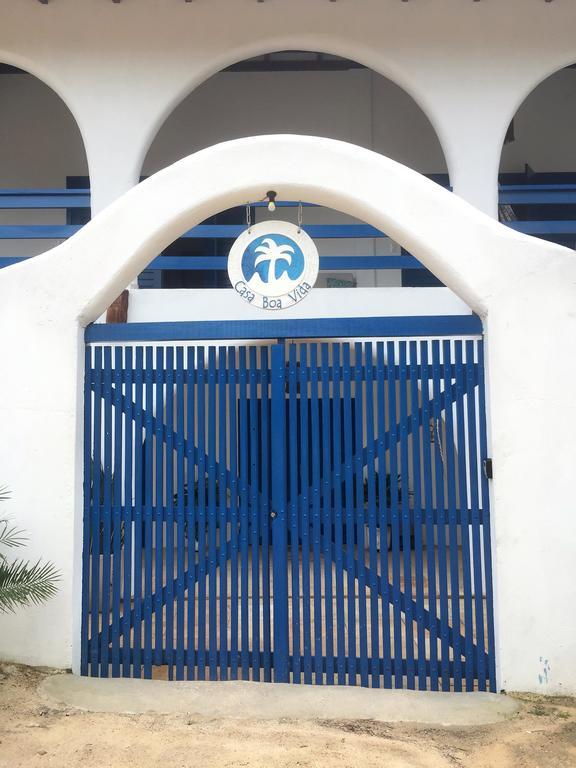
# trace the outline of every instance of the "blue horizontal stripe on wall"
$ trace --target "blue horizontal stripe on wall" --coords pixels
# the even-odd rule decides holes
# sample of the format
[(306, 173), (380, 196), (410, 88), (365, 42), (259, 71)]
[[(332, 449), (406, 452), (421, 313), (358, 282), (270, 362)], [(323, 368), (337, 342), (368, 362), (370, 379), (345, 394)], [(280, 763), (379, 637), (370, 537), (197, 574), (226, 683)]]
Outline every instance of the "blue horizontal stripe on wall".
[(545, 220), (541, 221), (519, 221), (503, 222), (512, 229), (527, 234), (536, 236), (547, 235), (572, 235), (576, 234), (576, 221), (572, 220), (564, 221)]
[[(81, 225), (2, 225), (0, 229), (0, 239), (62, 239), (70, 237), (80, 229)], [(343, 225), (311, 225), (302, 227), (312, 238), (320, 239), (333, 238), (371, 238), (386, 237), (377, 229), (369, 225), (357, 224)], [(228, 239), (238, 237), (247, 227), (243, 224), (238, 225), (200, 225), (179, 236), (184, 239)]]
[[(313, 238), (321, 239), (330, 238), (371, 238), (386, 237), (383, 233), (375, 227), (364, 224), (333, 224), (331, 225), (304, 225), (302, 229)], [(193, 239), (198, 238), (206, 238), (225, 239), (238, 237), (246, 228), (245, 224), (237, 225), (198, 225), (180, 237)]]
[(85, 342), (120, 342), (217, 340), (225, 339), (330, 338), (453, 336), (482, 335), (482, 321), (476, 314), (464, 315), (375, 317), (361, 318), (328, 318), (293, 320), (198, 321), (182, 322), (108, 324), (90, 324), (85, 331)]
[[(320, 270), (358, 270), (381, 269), (406, 269), (419, 270), (426, 269), (421, 263), (411, 256), (320, 256)], [(178, 256), (159, 256), (148, 265), (147, 269), (178, 270), (192, 270), (199, 271), (208, 270), (223, 271), (227, 269), (227, 257), (223, 256), (194, 257)], [(0, 268), (5, 267), (34, 257), (0, 257)]]
[(519, 205), (528, 204), (548, 205), (561, 204), (576, 204), (576, 185), (538, 185), (514, 186), (504, 185), (499, 188), (499, 204), (515, 204)]
[[(356, 270), (379, 269), (421, 269), (425, 268), (418, 260), (411, 256), (320, 256), (320, 270)], [(202, 257), (170, 256), (160, 256), (153, 260), (148, 268), (152, 269), (175, 270), (227, 270), (227, 256)]]
[[(10, 189), (0, 189), (0, 209), (59, 208), (90, 208), (91, 193), (89, 189), (67, 189), (51, 188), (26, 189), (12, 188)], [(500, 184), (499, 189), (499, 201), (503, 204), (576, 204), (576, 184)], [(276, 208), (295, 208), (300, 204), (296, 201), (276, 201)], [(251, 207), (261, 208), (268, 205), (267, 201), (251, 202)], [(305, 203), (303, 207), (318, 207), (313, 203)]]
[(90, 208), (90, 190), (34, 189), (21, 190), (17, 189), (1, 189), (0, 194), (0, 209), (46, 209), (69, 208)]
[[(82, 225), (1, 225), (0, 230), (0, 239), (66, 239), (80, 230)], [(314, 225), (304, 226), (303, 228), (313, 239), (366, 238), (382, 238), (387, 236), (372, 226), (359, 224), (357, 225)], [(576, 233), (576, 221), (545, 221), (521, 221), (503, 222), (514, 230), (533, 235), (568, 235)], [(238, 237), (245, 229), (245, 225), (200, 225), (180, 236), (184, 239), (229, 239)]]
[(0, 227), (0, 239), (66, 239), (70, 237), (81, 229), (81, 225), (4, 225)]
[(6, 267), (7, 267), (20, 262), (25, 261), (33, 257), (0, 257), (0, 269)]

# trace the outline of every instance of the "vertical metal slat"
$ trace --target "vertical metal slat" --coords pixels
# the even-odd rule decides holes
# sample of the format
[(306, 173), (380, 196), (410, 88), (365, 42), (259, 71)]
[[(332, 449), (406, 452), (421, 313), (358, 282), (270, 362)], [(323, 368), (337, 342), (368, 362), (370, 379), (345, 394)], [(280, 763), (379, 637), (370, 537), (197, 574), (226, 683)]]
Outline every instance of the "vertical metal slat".
[(110, 638), (109, 628), (111, 615), (110, 595), (111, 589), (111, 551), (112, 511), (113, 438), (112, 431), (112, 352), (111, 347), (104, 347), (104, 373), (103, 377), (104, 413), (103, 451), (104, 455), (103, 476), (102, 531), (102, 567), (101, 596), (101, 646), (100, 675), (107, 678), (109, 672)]
[(93, 436), (93, 456), (91, 468), (92, 487), (91, 502), (91, 585), (90, 626), (90, 646), (89, 651), (91, 676), (99, 676), (100, 648), (100, 577), (101, 569), (100, 544), (101, 538), (100, 529), (101, 525), (102, 483), (101, 453), (102, 445), (102, 347), (98, 346), (94, 351), (94, 361), (92, 374), (94, 394)]
[(321, 454), (322, 458), (321, 519), (321, 525), (323, 533), (322, 544), (324, 567), (324, 623), (323, 627), (325, 655), (325, 681), (329, 686), (334, 684), (334, 644), (332, 567), (333, 559), (332, 551), (333, 517), (332, 492), (333, 483), (332, 476), (333, 472), (331, 450), (331, 425), (329, 349), (327, 342), (321, 344), (321, 399), (322, 417)]
[(357, 677), (356, 602), (356, 589), (355, 548), (356, 530), (355, 519), (356, 513), (354, 487), (354, 420), (352, 410), (352, 392), (351, 387), (352, 367), (349, 343), (344, 343), (343, 348), (343, 418), (344, 452), (345, 524), (347, 587), (348, 599), (347, 601), (348, 639), (347, 645), (348, 685), (356, 685)]
[[(272, 507), (274, 516), (272, 529), (273, 545), (274, 644), (274, 682), (289, 682), (289, 628), (288, 624), (289, 610), (288, 600), (287, 523), (286, 494), (286, 456), (285, 349), (283, 344), (274, 344), (272, 348), (271, 373), (272, 397), (272, 412), (271, 416), (274, 427), (272, 434)], [(263, 545), (269, 547), (267, 539)]]
[(208, 350), (208, 446), (207, 485), (208, 507), (207, 511), (208, 519), (208, 618), (209, 640), (208, 646), (209, 680), (218, 680), (217, 661), (217, 647), (218, 643), (217, 626), (217, 517), (216, 494), (216, 420), (217, 406), (216, 397), (217, 393), (216, 380), (216, 347), (210, 346)]
[(144, 393), (144, 352), (143, 347), (137, 347), (135, 354), (134, 393), (134, 537), (134, 618), (133, 641), (133, 675), (137, 678), (141, 677), (142, 654), (143, 583), (142, 578), (143, 536), (144, 480), (144, 458), (143, 451), (144, 417), (143, 413)]
[(187, 680), (196, 679), (197, 673), (197, 666), (196, 613), (198, 604), (196, 588), (199, 580), (197, 565), (197, 537), (196, 533), (198, 524), (195, 488), (197, 461), (196, 438), (196, 388), (196, 349), (190, 346), (186, 351), (186, 450), (185, 461), (186, 483), (183, 493), (185, 500), (186, 546), (187, 578), (186, 585), (187, 607), (186, 629), (187, 647)]
[[(176, 347), (176, 354), (175, 393), (176, 409), (176, 438), (175, 442), (176, 464), (176, 503), (175, 507), (176, 529), (176, 650), (175, 666), (176, 680), (184, 680), (185, 650), (185, 594), (185, 501), (185, 413), (184, 406), (185, 402), (184, 381), (184, 351), (182, 347)], [(189, 647), (189, 653), (193, 648)]]
[(377, 449), (378, 461), (378, 491), (379, 495), (378, 514), (378, 523), (380, 534), (380, 569), (382, 589), (381, 596), (383, 679), (383, 687), (392, 688), (391, 630), (390, 623), (390, 593), (389, 570), (388, 535), (390, 525), (389, 508), (389, 488), (386, 458), (386, 439), (389, 435), (386, 429), (386, 391), (387, 371), (385, 365), (384, 342), (377, 342), (377, 415), (378, 445)]
[(90, 560), (91, 540), (93, 533), (91, 515), (93, 494), (92, 493), (92, 478), (93, 474), (92, 461), (92, 402), (93, 398), (92, 389), (92, 348), (87, 345), (85, 349), (84, 365), (84, 455), (83, 494), (83, 525), (82, 548), (82, 587), (81, 610), (82, 615), (81, 632), (81, 658), (80, 669), (81, 675), (87, 675), (89, 668), (90, 604)]
[(379, 621), (378, 600), (378, 558), (376, 486), (375, 466), (376, 460), (374, 426), (374, 379), (373, 348), (371, 342), (366, 342), (364, 347), (365, 361), (365, 411), (366, 433), (366, 489), (367, 516), (369, 539), (369, 578), (370, 600), (370, 631), (371, 683), (372, 687), (380, 687)]
[(304, 683), (311, 684), (313, 680), (312, 653), (312, 621), (310, 571), (310, 506), (311, 502), (309, 493), (310, 483), (309, 460), (310, 420), (308, 391), (309, 387), (308, 362), (308, 345), (302, 344), (300, 348), (299, 360), (300, 366), (298, 379), (300, 391), (300, 459), (299, 463), (300, 479), (299, 507), (297, 511), (301, 524), (302, 596), (303, 652), (303, 675)]
[(165, 580), (165, 657), (164, 661), (168, 666), (168, 673), (169, 679), (173, 679), (174, 667), (174, 583), (175, 576), (174, 567), (174, 394), (174, 348), (170, 345), (166, 350), (166, 384), (165, 407), (166, 414), (165, 431), (165, 442), (166, 446), (165, 461)]
[(345, 632), (346, 620), (344, 596), (344, 534), (342, 505), (343, 473), (342, 414), (341, 385), (341, 367), (340, 344), (332, 344), (332, 371), (333, 385), (332, 408), (333, 438), (332, 448), (334, 473), (332, 487), (333, 500), (334, 550), (336, 609), (337, 681), (339, 685), (344, 685), (346, 681)]
[(394, 686), (400, 689), (403, 685), (402, 613), (400, 575), (401, 571), (400, 556), (400, 534), (399, 501), (400, 491), (398, 477), (399, 472), (397, 447), (398, 441), (396, 375), (396, 358), (394, 342), (389, 341), (386, 347), (387, 357), (389, 443), (390, 505), (392, 560), (393, 631), (394, 655)]
[(247, 372), (246, 347), (241, 347), (239, 351), (239, 446), (238, 450), (240, 474), (240, 545), (241, 635), (240, 653), (241, 663), (241, 679), (246, 681), (250, 679), (249, 636), (250, 625), (249, 618), (249, 506), (250, 502), (249, 491), (249, 443), (248, 425)]
[(287, 420), (288, 430), (289, 490), (289, 502), (288, 506), (289, 516), (290, 546), (290, 567), (292, 598), (291, 639), (292, 675), (291, 679), (293, 683), (300, 683), (302, 669), (300, 635), (301, 630), (300, 613), (300, 580), (299, 576), (300, 566), (300, 549), (299, 545), (300, 535), (298, 491), (299, 472), (298, 459), (298, 388), (296, 354), (297, 348), (295, 344), (291, 344), (289, 348), (288, 375), (288, 416)]
[(228, 555), (227, 551), (228, 537), (228, 512), (227, 449), (227, 353), (226, 347), (220, 346), (218, 350), (218, 493), (219, 512), (218, 553), (219, 581), (219, 625), (218, 629), (219, 643), (219, 680), (228, 680), (228, 619), (227, 615), (228, 607)]
[(420, 405), (420, 394), (419, 383), (422, 387), (422, 399), (428, 396), (423, 382), (419, 382), (418, 361), (418, 345), (416, 341), (411, 341), (409, 351), (410, 410), (411, 416), (412, 448), (413, 480), (413, 522), (416, 616), (416, 640), (418, 652), (417, 659), (418, 687), (421, 691), (427, 688), (426, 655), (426, 639), (424, 615), (424, 553), (422, 507), (422, 469), (420, 447), (421, 443), (420, 434), (425, 441), (427, 434), (427, 425), (422, 422), (422, 411)]
[(451, 346), (449, 341), (444, 341), (442, 345), (443, 353), (443, 370), (445, 401), (445, 422), (446, 444), (444, 450), (444, 455), (446, 467), (447, 482), (448, 533), (449, 547), (451, 628), (452, 626), (453, 667), (452, 671), (453, 687), (456, 692), (460, 692), (462, 688), (462, 663), (460, 641), (460, 595), (459, 572), (458, 523), (456, 505), (456, 494), (454, 441), (454, 421), (452, 391), (452, 361)]
[(122, 543), (121, 531), (122, 525), (122, 501), (124, 458), (123, 452), (122, 397), (123, 351), (121, 347), (114, 347), (113, 392), (113, 419), (114, 429), (112, 491), (111, 543), (112, 559), (112, 573), (111, 586), (112, 590), (111, 645), (112, 677), (120, 677), (120, 607), (121, 591)]

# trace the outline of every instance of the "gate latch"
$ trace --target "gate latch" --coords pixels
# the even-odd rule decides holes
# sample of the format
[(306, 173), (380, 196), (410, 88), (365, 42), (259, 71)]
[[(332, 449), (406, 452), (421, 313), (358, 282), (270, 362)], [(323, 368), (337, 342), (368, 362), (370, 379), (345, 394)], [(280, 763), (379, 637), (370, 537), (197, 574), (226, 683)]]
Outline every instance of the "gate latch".
[(484, 473), (487, 479), (493, 479), (493, 465), (492, 458), (487, 458), (483, 460), (483, 467)]

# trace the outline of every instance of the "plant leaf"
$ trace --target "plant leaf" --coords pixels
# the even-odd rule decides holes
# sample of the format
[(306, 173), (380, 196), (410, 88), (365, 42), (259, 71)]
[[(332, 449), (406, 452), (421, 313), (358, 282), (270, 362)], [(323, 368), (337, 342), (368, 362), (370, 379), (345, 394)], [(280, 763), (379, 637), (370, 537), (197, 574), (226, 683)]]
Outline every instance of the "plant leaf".
[(16, 547), (23, 546), (26, 541), (28, 540), (23, 531), (14, 526), (10, 526), (10, 521), (5, 518), (0, 518), (0, 545), (7, 547)]
[(11, 563), (0, 562), (0, 612), (15, 612), (16, 607), (34, 604), (39, 604), (51, 598), (57, 591), (56, 584), (62, 576), (51, 562), (42, 563), (39, 561), (32, 565), (26, 561), (18, 560)]

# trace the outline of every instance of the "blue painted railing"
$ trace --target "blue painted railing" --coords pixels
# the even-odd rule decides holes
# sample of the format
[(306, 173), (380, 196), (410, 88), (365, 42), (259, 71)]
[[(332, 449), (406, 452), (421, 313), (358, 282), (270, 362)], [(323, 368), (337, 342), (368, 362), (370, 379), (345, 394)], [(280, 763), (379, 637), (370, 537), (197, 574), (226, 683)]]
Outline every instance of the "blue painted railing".
[[(576, 210), (567, 217), (566, 206), (576, 206), (576, 184), (507, 184), (499, 186), (499, 198), (502, 222), (516, 231), (564, 243), (576, 242)], [(74, 210), (90, 208), (90, 189), (5, 189), (0, 191), (0, 210)], [(392, 256), (321, 256), (320, 269), (325, 270), (353, 270), (386, 269), (419, 270), (425, 267), (411, 255)], [(0, 240), (63, 240), (75, 234), (82, 224), (0, 224)], [(315, 239), (370, 239), (387, 237), (384, 233), (367, 224), (313, 224), (302, 227)], [(222, 271), (226, 269), (226, 256), (169, 256), (159, 255), (147, 268), (155, 270), (205, 270)], [(246, 227), (242, 224), (206, 224), (195, 227), (181, 236), (182, 240), (199, 239), (222, 240), (236, 238)], [(22, 261), (26, 256), (0, 256), (0, 268)], [(278, 202), (278, 207), (295, 207), (297, 202)], [(257, 208), (266, 203), (254, 203)]]
[[(35, 189), (25, 190), (9, 189), (0, 191), (0, 210), (75, 209), (90, 208), (90, 189), (65, 190), (51, 189), (41, 190)], [(394, 256), (321, 256), (320, 270), (424, 269), (423, 265), (410, 255)], [(82, 225), (74, 224), (5, 224), (0, 226), (0, 239), (23, 240), (54, 239), (66, 239), (79, 231)], [(228, 264), (225, 256), (160, 256), (151, 262), (148, 269), (157, 270), (225, 271)], [(305, 224), (303, 228), (313, 239), (370, 239), (386, 237), (377, 228), (364, 224)], [(197, 226), (181, 235), (182, 240), (199, 239), (222, 240), (236, 238), (245, 228), (244, 224), (206, 224)], [(24, 256), (0, 256), (0, 268), (25, 260)], [(278, 207), (295, 207), (297, 203), (287, 201), (277, 203)], [(266, 203), (254, 203), (253, 207), (262, 207)], [(305, 207), (314, 207), (308, 203)]]
[(576, 241), (576, 206), (576, 184), (557, 184), (541, 183), (539, 184), (503, 184), (499, 186), (500, 219), (502, 223), (519, 232), (572, 246)]
[(242, 321), (189, 321), (156, 323), (98, 323), (89, 325), (85, 332), (85, 342), (90, 343), (121, 343), (125, 342), (215, 340), (289, 338), (328, 338), (455, 336), (479, 335), (483, 334), (482, 320), (475, 314), (463, 315), (406, 316), (299, 319), (246, 320)]

